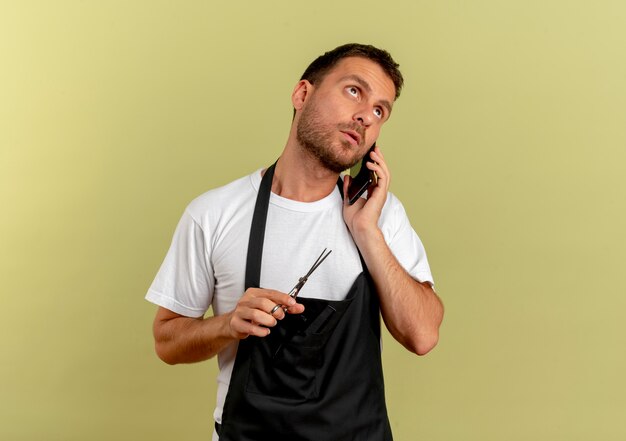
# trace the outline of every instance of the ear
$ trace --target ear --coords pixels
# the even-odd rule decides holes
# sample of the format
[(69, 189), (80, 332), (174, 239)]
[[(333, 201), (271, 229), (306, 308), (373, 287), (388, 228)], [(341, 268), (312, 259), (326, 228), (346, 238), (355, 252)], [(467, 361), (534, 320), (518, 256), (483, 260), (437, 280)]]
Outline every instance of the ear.
[(296, 85), (293, 91), (292, 96), (292, 104), (295, 110), (301, 110), (304, 104), (308, 97), (311, 93), (313, 89), (313, 85), (307, 80), (300, 80)]

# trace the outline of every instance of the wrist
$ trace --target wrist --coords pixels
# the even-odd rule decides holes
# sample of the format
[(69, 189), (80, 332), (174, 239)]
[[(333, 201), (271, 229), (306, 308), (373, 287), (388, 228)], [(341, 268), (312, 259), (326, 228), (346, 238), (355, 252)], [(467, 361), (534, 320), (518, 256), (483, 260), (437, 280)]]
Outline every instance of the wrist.
[(220, 322), (219, 333), (222, 338), (233, 339), (237, 339), (237, 334), (232, 326), (233, 315), (232, 311), (216, 317)]
[(377, 225), (374, 226), (361, 226), (353, 228), (352, 234), (356, 244), (362, 252), (366, 250), (370, 245), (375, 244), (381, 241), (385, 242), (384, 241), (384, 237), (382, 232)]

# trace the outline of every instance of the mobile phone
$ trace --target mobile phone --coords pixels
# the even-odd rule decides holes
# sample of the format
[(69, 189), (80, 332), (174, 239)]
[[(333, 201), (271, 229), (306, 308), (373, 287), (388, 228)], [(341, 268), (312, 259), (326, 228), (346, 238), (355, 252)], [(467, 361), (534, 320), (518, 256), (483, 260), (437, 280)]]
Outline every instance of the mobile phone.
[(352, 179), (348, 188), (348, 192), (349, 204), (352, 205), (369, 187), (377, 185), (377, 180), (378, 178), (375, 172), (367, 168), (366, 162), (373, 162), (370, 157), (370, 153), (374, 150), (376, 143), (374, 143), (363, 158), (361, 162), (351, 168), (350, 173)]

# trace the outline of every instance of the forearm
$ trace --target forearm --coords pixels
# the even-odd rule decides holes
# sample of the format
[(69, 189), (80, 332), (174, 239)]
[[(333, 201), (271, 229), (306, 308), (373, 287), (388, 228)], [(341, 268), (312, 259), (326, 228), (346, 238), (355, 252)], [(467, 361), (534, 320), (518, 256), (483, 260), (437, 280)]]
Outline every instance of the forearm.
[(213, 357), (225, 347), (236, 340), (228, 331), (228, 314), (204, 318), (192, 318), (180, 316), (170, 317), (156, 317), (154, 329), (155, 345), (158, 356), (168, 364), (191, 363), (202, 361)]
[(226, 314), (205, 318), (192, 318), (183, 316), (160, 306), (154, 321), (153, 330), (156, 351), (159, 357), (168, 364), (191, 363), (205, 360), (214, 356), (228, 345), (234, 342), (252, 335), (259, 337), (265, 337), (270, 333), (270, 329), (276, 325), (278, 320), (282, 320), (285, 315), (283, 308), (274, 309), (276, 305), (286, 305), (288, 313), (297, 314), (303, 312), (304, 306), (298, 303), (287, 294), (272, 290), (265, 289), (249, 288), (239, 300), (235, 309)]
[(382, 232), (377, 228), (372, 228), (354, 233), (355, 240), (362, 254), (376, 287), (379, 296), (382, 315), (386, 325), (393, 337), (409, 350), (420, 355), (426, 354), (437, 344), (439, 327), (443, 318), (443, 305), (428, 283), (422, 284), (413, 279), (404, 269), (393, 255), (384, 239)]

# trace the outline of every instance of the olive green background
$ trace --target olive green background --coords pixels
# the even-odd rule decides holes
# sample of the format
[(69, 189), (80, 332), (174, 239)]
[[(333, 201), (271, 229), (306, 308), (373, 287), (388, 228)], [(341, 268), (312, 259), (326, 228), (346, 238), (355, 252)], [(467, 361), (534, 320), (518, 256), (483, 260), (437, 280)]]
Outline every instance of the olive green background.
[(626, 205), (626, 4), (622, 1), (319, 1), (315, 2), (117, 1), (3, 1), (0, 8), (0, 440), (209, 440), (214, 400), (216, 362), (170, 367), (154, 356), (150, 325), (156, 308), (142, 299), (167, 250), (175, 225), (186, 204), (199, 194), (272, 162), (282, 150), (291, 121), (290, 92), (307, 64), (320, 53), (350, 40), (387, 47), (402, 66), (407, 85), (379, 141), (392, 171), (392, 190), (401, 198), (426, 248), (446, 313), (438, 348), (424, 358), (411, 355), (385, 335), (384, 358), (390, 419), (397, 440), (626, 440), (626, 338), (624, 285)]

